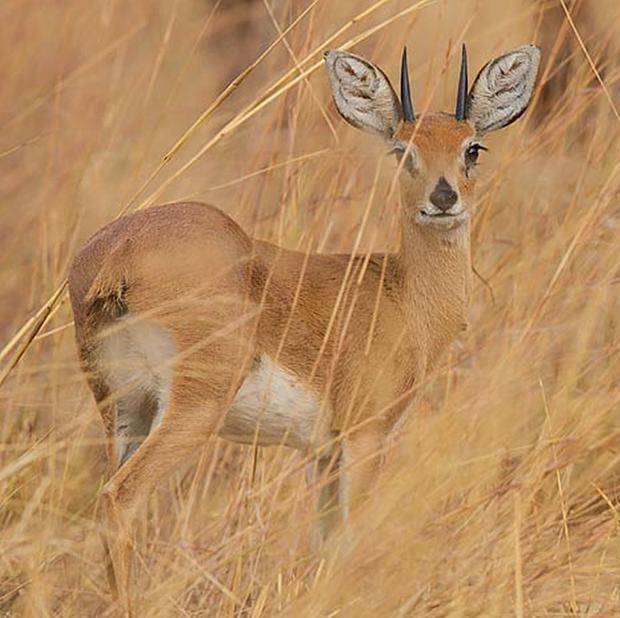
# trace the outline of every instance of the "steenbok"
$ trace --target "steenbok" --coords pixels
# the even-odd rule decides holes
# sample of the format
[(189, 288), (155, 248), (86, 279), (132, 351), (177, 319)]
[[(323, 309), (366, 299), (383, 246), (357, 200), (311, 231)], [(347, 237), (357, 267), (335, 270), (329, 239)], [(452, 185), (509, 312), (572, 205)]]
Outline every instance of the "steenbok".
[(539, 65), (539, 49), (526, 44), (485, 64), (469, 91), (464, 47), (455, 113), (431, 113), (417, 118), (412, 105), (405, 53), (401, 73), (401, 101), (383, 71), (362, 57), (337, 50), (324, 54), (335, 104), (341, 116), (353, 126), (380, 136), (397, 156), (402, 198), (399, 252), (357, 255), (302, 253), (251, 238), (231, 219), (215, 207), (197, 203), (175, 203), (149, 208), (114, 221), (95, 234), (72, 262), (69, 280), (79, 356), (103, 420), (109, 446), (110, 478), (102, 491), (113, 580), (127, 603), (131, 539), (131, 520), (140, 502), (166, 474), (193, 455), (213, 434), (245, 444), (291, 446), (314, 458), (313, 470), (325, 480), (320, 499), (320, 523), (324, 533), (363, 496), (377, 468), (377, 451), (412, 399), (414, 390), (450, 342), (466, 327), (471, 285), (470, 222), (475, 202), (476, 166), (484, 134), (506, 126), (521, 116), (530, 101)]

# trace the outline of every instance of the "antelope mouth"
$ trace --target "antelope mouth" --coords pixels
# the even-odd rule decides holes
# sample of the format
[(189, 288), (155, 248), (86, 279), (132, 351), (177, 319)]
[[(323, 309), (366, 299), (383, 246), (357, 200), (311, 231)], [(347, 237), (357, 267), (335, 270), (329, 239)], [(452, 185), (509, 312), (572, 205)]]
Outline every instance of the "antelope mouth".
[(449, 229), (457, 227), (463, 223), (468, 219), (468, 212), (462, 208), (457, 211), (452, 210), (447, 212), (437, 211), (434, 212), (430, 209), (420, 209), (416, 218), (418, 223), (422, 225), (429, 225), (441, 228), (445, 228)]
[(435, 213), (429, 213), (424, 210), (421, 210), (420, 212), (422, 216), (426, 217), (439, 218), (451, 218), (456, 217), (462, 214), (462, 212), (456, 213), (445, 212)]

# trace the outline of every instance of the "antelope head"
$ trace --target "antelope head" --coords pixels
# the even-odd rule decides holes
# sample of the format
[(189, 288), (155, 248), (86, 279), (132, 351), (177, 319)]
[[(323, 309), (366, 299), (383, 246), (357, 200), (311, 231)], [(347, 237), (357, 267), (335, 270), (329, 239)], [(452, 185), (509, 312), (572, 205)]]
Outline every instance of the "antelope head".
[(406, 48), (403, 53), (401, 69), (401, 99), (397, 96), (388, 78), (382, 70), (362, 57), (340, 51), (328, 51), (325, 55), (335, 105), (344, 119), (354, 126), (382, 137), (399, 160), (400, 185), (405, 220), (439, 233), (460, 228), (469, 220), (473, 210), (476, 179), (476, 167), (480, 152), (486, 149), (481, 139), (488, 133), (509, 125), (521, 116), (529, 104), (538, 71), (540, 52), (536, 46), (524, 45), (485, 64), (468, 90), (467, 57), (464, 45), (454, 114), (430, 113), (417, 117), (412, 104), (407, 64)]

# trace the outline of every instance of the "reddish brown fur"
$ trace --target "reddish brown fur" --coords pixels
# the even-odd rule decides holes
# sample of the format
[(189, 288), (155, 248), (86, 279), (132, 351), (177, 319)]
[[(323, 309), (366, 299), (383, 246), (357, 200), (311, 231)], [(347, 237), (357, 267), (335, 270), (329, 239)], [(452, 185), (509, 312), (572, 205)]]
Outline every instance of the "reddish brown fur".
[[(333, 436), (341, 432), (350, 458), (378, 451), (384, 437), (413, 396), (414, 389), (448, 343), (465, 327), (470, 285), (469, 222), (450, 232), (414, 223), (415, 210), (442, 175), (459, 188), (464, 206), (469, 207), (474, 182), (465, 178), (462, 160), (463, 142), (474, 134), (470, 125), (439, 114), (399, 128), (398, 138), (414, 142), (421, 169), (412, 176), (405, 168), (401, 170), (403, 204), (400, 251), (394, 254), (373, 254), (366, 264), (364, 256), (305, 254), (250, 239), (236, 223), (212, 206), (185, 202), (155, 207), (120, 219), (97, 233), (74, 260), (69, 279), (79, 352), (103, 417), (110, 444), (110, 460), (114, 461), (114, 404), (97, 364), (98, 340), (120, 312), (157, 321), (171, 331), (177, 352), (170, 400), (160, 425), (110, 480), (104, 493), (109, 520), (121, 531), (141, 495), (145, 495), (158, 479), (195, 450), (213, 433), (255, 358), (267, 353), (320, 397)], [(366, 458), (352, 473), (349, 490), (354, 503), (373, 474), (374, 460)], [(128, 545), (112, 548), (116, 577), (126, 584)], [(317, 447), (332, 434), (317, 435)]]
[(401, 174), (401, 185), (403, 192), (403, 208), (414, 208), (429, 195), (440, 176), (444, 176), (452, 186), (457, 187), (462, 200), (469, 206), (473, 195), (474, 184), (472, 176), (468, 178), (463, 172), (463, 161), (458, 155), (462, 150), (466, 140), (473, 138), (475, 132), (469, 123), (457, 121), (451, 114), (434, 113), (427, 115), (414, 124), (401, 123), (395, 137), (400, 141), (408, 142), (412, 139), (418, 156), (417, 163), (419, 170), (414, 176)]
[[(216, 280), (220, 297), (226, 289), (228, 300), (261, 309), (251, 356), (264, 352), (275, 357), (280, 348), (279, 361), (320, 393), (326, 393), (335, 412), (334, 429), (342, 429), (345, 411), (352, 406), (361, 415), (360, 404), (370, 399), (362, 408), (376, 411), (378, 399), (385, 408), (407, 390), (465, 323), (469, 269), (466, 232), (457, 232), (459, 241), (448, 242), (441, 233), (412, 224), (409, 210), (415, 208), (430, 192), (441, 174), (458, 187), (463, 201), (469, 203), (474, 183), (461, 172), (459, 158), (463, 142), (474, 134), (470, 126), (446, 115), (430, 115), (416, 125), (401, 125), (397, 138), (407, 142), (412, 135), (422, 169), (412, 177), (405, 169), (401, 171), (404, 210), (401, 250), (393, 255), (374, 254), (364, 269), (364, 256), (355, 257), (345, 292), (326, 346), (323, 342), (351, 257), (347, 255), (306, 255), (259, 241), (252, 241), (237, 224), (214, 207), (191, 203), (158, 206), (121, 219), (105, 227), (81, 250), (70, 272), (70, 285), (79, 343), (93, 338), (86, 318), (95, 300), (113, 297), (126, 285), (123, 300), (132, 315), (154, 314), (186, 341), (179, 349), (208, 337), (199, 318), (201, 303), (206, 304), (206, 320), (212, 320), (211, 279)], [(371, 395), (363, 389), (355, 395), (351, 385), (361, 381), (368, 384), (381, 366), (399, 384), (386, 384)], [(368, 356), (364, 354), (375, 308), (384, 260), (386, 265), (377, 319)], [(210, 365), (210, 349), (199, 362)], [(292, 304), (305, 268), (292, 315)], [(361, 268), (365, 270), (360, 285), (356, 285)], [(402, 332), (394, 334), (394, 325), (402, 325)]]

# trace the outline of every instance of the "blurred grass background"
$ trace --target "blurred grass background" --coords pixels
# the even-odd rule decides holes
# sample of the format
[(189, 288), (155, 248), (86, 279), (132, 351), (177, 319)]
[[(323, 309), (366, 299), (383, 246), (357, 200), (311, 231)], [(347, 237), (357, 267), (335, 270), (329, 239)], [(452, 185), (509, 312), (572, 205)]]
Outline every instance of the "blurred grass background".
[[(190, 198), (216, 204), (257, 237), (321, 251), (349, 251), (360, 229), (362, 211), (374, 190), (370, 219), (362, 234), (361, 249), (394, 249), (399, 198), (393, 180), (395, 167), (382, 145), (348, 127), (333, 111), (320, 55), (326, 47), (340, 47), (367, 33), (352, 49), (380, 64), (396, 84), (402, 45), (408, 44), (416, 109), (453, 109), (460, 41), (467, 40), (472, 75), (492, 56), (529, 41), (544, 47), (541, 80), (531, 112), (516, 125), (490, 138), (473, 235), (473, 260), (478, 274), (469, 328), (424, 386), (421, 402), (387, 454), (382, 481), (358, 522), (359, 532), (346, 551), (338, 535), (320, 550), (312, 542), (313, 493), (304, 480), (300, 456), (285, 449), (259, 449), (255, 475), (252, 449), (213, 440), (153, 497), (141, 522), (138, 616), (497, 616), (620, 615), (620, 227), (619, 98), (620, 6), (614, 0), (426, 0), (183, 0), (153, 1), (7, 0), (0, 5), (0, 338), (4, 345), (57, 287), (81, 242), (125, 208)], [(104, 452), (98, 416), (76, 362), (69, 304), (61, 304), (0, 390), (0, 616), (107, 616), (113, 611), (104, 571), (95, 498), (104, 480)], [(139, 192), (164, 155), (234, 78), (249, 65), (307, 8), (305, 15)], [(318, 67), (257, 110), (266, 90), (290, 70), (286, 84), (317, 63)]]

